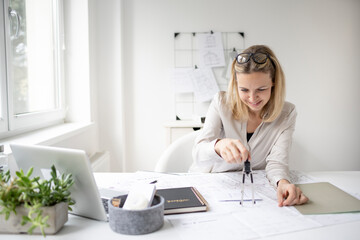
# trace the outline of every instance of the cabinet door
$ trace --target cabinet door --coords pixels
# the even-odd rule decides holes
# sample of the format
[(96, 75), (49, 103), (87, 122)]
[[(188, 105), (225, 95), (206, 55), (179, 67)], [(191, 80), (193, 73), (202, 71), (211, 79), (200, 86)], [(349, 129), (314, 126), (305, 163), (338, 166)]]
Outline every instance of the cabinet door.
[(193, 128), (172, 128), (171, 137), (171, 142), (173, 142), (177, 139), (185, 135), (194, 131)]

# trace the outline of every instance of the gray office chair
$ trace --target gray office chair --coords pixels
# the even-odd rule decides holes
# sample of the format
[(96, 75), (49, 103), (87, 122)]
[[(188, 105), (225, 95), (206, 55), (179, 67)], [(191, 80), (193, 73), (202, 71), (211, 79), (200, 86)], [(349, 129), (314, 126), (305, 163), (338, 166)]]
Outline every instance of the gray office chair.
[(195, 139), (198, 135), (201, 130), (199, 130), (187, 134), (174, 141), (164, 152), (157, 163), (155, 169), (156, 172), (188, 172), (189, 169), (193, 161), (192, 156), (192, 147), (193, 149)]

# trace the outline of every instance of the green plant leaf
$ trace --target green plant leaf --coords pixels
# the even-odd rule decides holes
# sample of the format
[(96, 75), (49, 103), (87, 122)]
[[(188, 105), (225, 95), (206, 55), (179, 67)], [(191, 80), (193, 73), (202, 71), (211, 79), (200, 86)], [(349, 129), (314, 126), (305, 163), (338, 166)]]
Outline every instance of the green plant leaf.
[[(20, 178), (22, 176), (21, 172), (16, 172), (16, 175)], [(21, 171), (22, 171), (22, 170), (21, 169)]]
[(12, 211), (16, 215), (16, 207), (23, 204), (29, 211), (28, 216), (22, 216), (21, 224), (31, 223), (27, 233), (31, 234), (35, 228), (39, 227), (43, 235), (45, 236), (44, 229), (49, 226), (47, 223), (49, 216), (42, 216), (42, 211), (41, 207), (54, 205), (60, 202), (68, 202), (69, 208), (71, 210), (70, 205), (74, 205), (75, 201), (70, 197), (70, 193), (68, 190), (74, 183), (74, 181), (71, 174), (63, 174), (58, 176), (54, 164), (51, 168), (51, 180), (40, 180), (39, 176), (31, 178), (33, 171), (31, 167), (25, 176), (23, 169), (21, 169), (15, 173), (17, 178), (12, 179), (9, 170), (5, 174), (1, 171), (0, 175), (0, 205), (2, 208), (0, 215), (4, 214), (7, 221)]
[(30, 226), (30, 228), (28, 229), (28, 233), (31, 234), (33, 233), (33, 231), (37, 226), (38, 225), (34, 225)]
[(31, 167), (28, 172), (27, 171), (26, 177), (30, 177), (33, 172), (33, 167)]
[(29, 222), (31, 222), (31, 219), (27, 216), (22, 216), (22, 220), (21, 224), (22, 226)]

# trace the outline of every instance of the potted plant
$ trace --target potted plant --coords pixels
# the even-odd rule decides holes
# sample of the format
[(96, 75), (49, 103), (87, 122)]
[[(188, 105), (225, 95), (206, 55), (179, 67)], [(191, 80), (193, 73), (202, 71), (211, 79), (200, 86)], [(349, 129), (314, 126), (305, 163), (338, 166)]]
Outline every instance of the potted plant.
[(48, 180), (42, 180), (38, 177), (31, 178), (33, 167), (25, 174), (22, 169), (16, 172), (16, 177), (12, 178), (9, 171), (5, 172), (0, 172), (0, 232), (16, 233), (27, 232), (30, 234), (35, 233), (42, 233), (44, 237), (46, 233), (52, 234), (57, 232), (65, 223), (68, 217), (68, 211), (75, 202), (71, 199), (69, 189), (74, 183), (71, 174), (58, 176), (55, 166), (51, 166), (51, 178)]

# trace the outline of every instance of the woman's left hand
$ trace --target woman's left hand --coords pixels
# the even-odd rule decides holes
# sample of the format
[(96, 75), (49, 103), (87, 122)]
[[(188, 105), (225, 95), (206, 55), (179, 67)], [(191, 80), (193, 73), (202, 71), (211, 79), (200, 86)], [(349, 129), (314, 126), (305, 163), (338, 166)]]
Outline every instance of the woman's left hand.
[(296, 185), (289, 183), (287, 180), (283, 179), (278, 182), (277, 192), (278, 202), (280, 207), (284, 206), (288, 206), (299, 205), (306, 203), (309, 199), (303, 194), (300, 188), (295, 186)]

